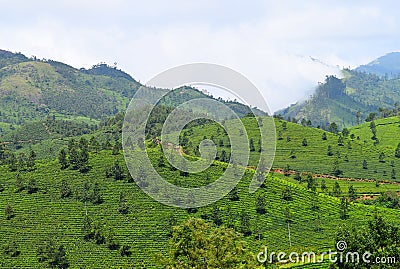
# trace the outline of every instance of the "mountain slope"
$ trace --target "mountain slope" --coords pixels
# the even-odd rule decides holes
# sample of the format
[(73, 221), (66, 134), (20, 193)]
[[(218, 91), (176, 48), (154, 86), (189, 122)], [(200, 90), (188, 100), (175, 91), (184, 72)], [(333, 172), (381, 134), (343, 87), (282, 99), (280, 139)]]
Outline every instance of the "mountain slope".
[(298, 121), (302, 119), (311, 120), (314, 126), (318, 126), (325, 128), (332, 122), (337, 123), (342, 128), (356, 125), (362, 121), (372, 112), (376, 112), (381, 108), (394, 108), (396, 102), (400, 102), (400, 79), (395, 78), (391, 79), (372, 74), (362, 73), (357, 71), (345, 69), (343, 70), (344, 78), (340, 79), (332, 76), (327, 77), (324, 83), (319, 84), (314, 94), (308, 100), (293, 105), (275, 113), (280, 115), (289, 120), (294, 118)]
[(356, 71), (368, 73), (373, 74), (380, 76), (386, 76), (390, 78), (398, 77), (400, 74), (400, 52), (393, 52), (385, 55), (365, 65), (360, 66), (355, 69)]
[[(28, 58), (21, 54), (17, 54), (5, 51), (0, 51), (0, 134), (14, 129), (16, 125), (21, 125), (29, 122), (42, 120), (49, 115), (55, 115), (68, 118), (75, 117), (85, 117), (89, 119), (101, 120), (114, 115), (120, 112), (124, 112), (129, 102), (141, 85), (128, 74), (114, 67), (101, 63), (89, 69), (76, 69), (66, 64), (51, 60), (39, 60), (35, 58)], [(188, 100), (196, 98), (211, 98), (211, 97), (193, 88), (185, 87), (175, 92), (171, 92), (161, 103), (173, 107)], [(251, 112), (248, 106), (235, 102), (225, 102), (225, 104), (237, 112), (239, 116), (243, 116)], [(164, 89), (147, 89), (151, 91), (159, 91)]]

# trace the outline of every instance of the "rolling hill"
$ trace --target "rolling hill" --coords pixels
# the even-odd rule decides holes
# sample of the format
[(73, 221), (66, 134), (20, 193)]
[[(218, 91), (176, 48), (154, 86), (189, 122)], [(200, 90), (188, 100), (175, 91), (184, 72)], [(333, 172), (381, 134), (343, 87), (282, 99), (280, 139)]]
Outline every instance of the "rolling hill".
[(313, 95), (308, 100), (294, 104), (275, 113), (281, 115), (286, 119), (298, 121), (304, 119), (311, 120), (314, 126), (320, 126), (325, 129), (330, 123), (334, 122), (342, 128), (356, 125), (366, 119), (371, 112), (377, 112), (380, 108), (389, 109), (393, 109), (400, 100), (400, 79), (396, 76), (383, 76), (378, 72), (373, 72), (374, 68), (382, 68), (390, 66), (395, 70), (397, 64), (392, 64), (393, 58), (399, 57), (396, 52), (393, 57), (389, 55), (377, 60), (380, 64), (371, 65), (368, 69), (361, 67), (354, 70), (346, 69), (342, 70), (343, 78), (340, 79), (333, 76), (328, 76), (324, 82), (318, 85)]

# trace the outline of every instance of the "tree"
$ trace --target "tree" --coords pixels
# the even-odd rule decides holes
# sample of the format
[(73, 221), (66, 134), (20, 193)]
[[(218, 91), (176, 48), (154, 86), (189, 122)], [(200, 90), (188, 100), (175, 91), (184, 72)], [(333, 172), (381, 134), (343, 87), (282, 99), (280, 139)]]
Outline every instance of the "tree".
[(372, 140), (376, 140), (377, 139), (376, 135), (377, 131), (375, 122), (373, 121), (371, 121), (370, 125), (370, 129), (373, 135), (371, 138)]
[(392, 168), (391, 174), (391, 178), (394, 179), (396, 179), (396, 172), (394, 168)]
[(307, 176), (307, 180), (306, 178), (307, 183), (307, 187), (308, 189), (313, 191), (314, 193), (316, 190), (316, 186), (317, 188), (315, 180), (310, 172)]
[(293, 200), (291, 189), (288, 186), (283, 190), (282, 195), (282, 199), (286, 201), (290, 201)]
[(219, 160), (222, 162), (228, 162), (229, 160), (227, 156), (227, 154), (225, 150), (222, 150), (221, 153)]
[(164, 155), (163, 157), (162, 153), (159, 157), (158, 162), (158, 167), (161, 167), (159, 168), (164, 167), (165, 167)]
[(119, 243), (115, 237), (115, 235), (112, 229), (110, 228), (105, 238), (107, 246), (110, 250), (117, 250), (119, 247)]
[(14, 240), (4, 245), (4, 254), (7, 256), (12, 257), (16, 257), (20, 255), (20, 250), (19, 252), (18, 247), (15, 241)]
[(121, 192), (120, 194), (119, 203), (119, 207), (118, 209), (119, 213), (124, 214), (128, 214), (129, 212), (129, 206), (128, 206), (126, 201), (125, 194)]
[(350, 201), (355, 201), (357, 198), (357, 194), (353, 186), (354, 185), (350, 185), (348, 190), (348, 194)]
[(266, 205), (266, 201), (264, 196), (261, 194), (257, 196), (256, 201), (256, 212), (259, 214), (265, 214), (266, 212), (266, 208), (265, 210)]
[(121, 149), (122, 149), (122, 145), (121, 142), (117, 141), (116, 141), (113, 147), (112, 152), (113, 155), (118, 155)]
[(115, 181), (116, 180), (123, 180), (124, 178), (124, 173), (123, 168), (119, 165), (119, 161), (117, 159), (114, 163), (113, 172)]
[(221, 210), (219, 208), (215, 203), (212, 207), (211, 212), (211, 219), (215, 225), (219, 226), (222, 225), (223, 222), (221, 214)]
[(30, 178), (26, 187), (27, 192), (30, 194), (36, 193), (38, 190), (37, 183), (36, 185), (36, 180), (34, 178)]
[(15, 188), (15, 192), (20, 192), (24, 190), (25, 188), (24, 180), (20, 174), (18, 173), (16, 176)]
[(127, 257), (131, 256), (132, 253), (130, 249), (131, 247), (127, 245), (122, 245), (124, 246), (121, 246), (120, 250), (120, 254), (121, 256), (125, 256)]
[(255, 147), (253, 138), (250, 138), (249, 143), (249, 147), (250, 151), (253, 151), (251, 152), (255, 151)]
[(324, 192), (327, 190), (326, 182), (325, 179), (322, 179), (320, 189), (321, 187), (321, 191)]
[(36, 153), (32, 150), (31, 150), (26, 163), (28, 169), (33, 169), (34, 165), (35, 167)]
[(340, 177), (343, 173), (343, 172), (339, 167), (339, 158), (335, 158), (333, 164), (332, 174), (337, 177)]
[(308, 143), (306, 138), (305, 137), (302, 141), (302, 146), (308, 146)]
[(332, 190), (332, 195), (337, 197), (341, 196), (342, 193), (341, 188), (338, 182), (335, 182), (335, 183)]
[(339, 146), (343, 146), (344, 144), (343, 136), (340, 134), (338, 138), (338, 143), (337, 141), (338, 145)]
[(327, 140), (327, 135), (325, 131), (322, 135), (322, 140)]
[(61, 166), (61, 169), (65, 169), (67, 168), (69, 164), (68, 162), (66, 150), (64, 148), (60, 150), (58, 157), (59, 162)]
[[(374, 216), (370, 219), (366, 225), (353, 227), (345, 226), (341, 226), (337, 232), (336, 238), (336, 242), (343, 241), (347, 243), (347, 248), (343, 250), (343, 257), (348, 257), (348, 253), (359, 253), (361, 257), (362, 254), (367, 252), (371, 254), (367, 256), (370, 261), (375, 261), (376, 257), (400, 257), (400, 231), (399, 227), (391, 223), (384, 219), (375, 211)], [(346, 269), (358, 269), (369, 268), (373, 269), (384, 268), (399, 268), (394, 264), (383, 264), (365, 263), (361, 258), (360, 263), (347, 263), (340, 259), (336, 259), (335, 265), (339, 268)]]
[(366, 160), (364, 159), (362, 164), (362, 168), (364, 169), (368, 169), (368, 164)]
[(14, 211), (10, 204), (6, 204), (5, 209), (4, 213), (5, 212), (6, 219), (9, 220), (14, 217)]
[(232, 201), (237, 201), (239, 200), (239, 196), (237, 191), (237, 187), (235, 186), (231, 191), (229, 194), (229, 199)]
[(400, 142), (397, 146), (396, 150), (395, 151), (395, 157), (400, 158)]
[(343, 128), (342, 132), (341, 132), (343, 136), (344, 137), (348, 137), (349, 133), (350, 135), (350, 130), (349, 132), (348, 128)]
[(240, 215), (240, 227), (239, 229), (241, 233), (245, 236), (248, 236), (252, 234), (250, 227), (250, 217), (248, 213), (244, 210), (243, 209)]
[(335, 122), (331, 122), (328, 128), (328, 130), (329, 132), (337, 134), (338, 132), (338, 126)]
[(10, 172), (14, 172), (18, 170), (18, 166), (17, 165), (18, 163), (16, 157), (14, 153), (11, 153), (8, 161), (8, 164)]
[(195, 219), (191, 218), (180, 225), (175, 227), (171, 238), (169, 242), (169, 250), (167, 256), (159, 255), (157, 259), (161, 268), (207, 268), (211, 269), (220, 268), (244, 268), (242, 269), (258, 268), (254, 255), (247, 251), (246, 245), (241, 236), (235, 233), (233, 229), (222, 227), (216, 227), (209, 223), (207, 223), (200, 219)]
[(379, 156), (379, 162), (384, 163), (385, 161), (385, 155), (382, 151)]
[(38, 260), (42, 263), (46, 263), (49, 268), (57, 268), (64, 269), (69, 267), (69, 263), (66, 254), (66, 252), (63, 245), (59, 245), (57, 246), (52, 239), (47, 239), (46, 241), (42, 243), (42, 245), (38, 247), (37, 252)]
[(96, 182), (93, 187), (92, 193), (90, 197), (91, 202), (94, 204), (101, 204), (103, 201), (102, 196), (101, 198), (100, 188), (99, 184)]
[(62, 198), (66, 198), (71, 196), (72, 195), (72, 191), (68, 184), (68, 183), (64, 178), (61, 182), (60, 191), (60, 197)]
[(327, 154), (329, 156), (333, 156), (332, 147), (331, 145), (328, 145)]
[(366, 122), (370, 122), (375, 120), (376, 118), (377, 113), (373, 112), (371, 112), (367, 117), (365, 120)]
[(344, 197), (341, 198), (340, 209), (340, 217), (343, 221), (344, 220), (348, 218), (348, 200)]

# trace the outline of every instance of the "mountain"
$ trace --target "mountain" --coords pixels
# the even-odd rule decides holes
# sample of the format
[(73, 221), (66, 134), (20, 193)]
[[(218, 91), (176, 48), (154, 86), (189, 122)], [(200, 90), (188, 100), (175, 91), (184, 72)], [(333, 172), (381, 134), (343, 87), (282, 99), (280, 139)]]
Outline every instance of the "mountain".
[(319, 126), (325, 129), (330, 123), (334, 122), (342, 128), (357, 125), (366, 119), (371, 112), (378, 112), (380, 108), (387, 109), (394, 109), (400, 100), (400, 78), (394, 78), (384, 77), (355, 70), (343, 69), (343, 78), (340, 79), (333, 76), (327, 76), (325, 82), (318, 85), (315, 92), (308, 100), (294, 104), (289, 107), (275, 113), (289, 120), (299, 121), (303, 119), (311, 120), (314, 126)]
[(385, 55), (365, 65), (362, 65), (356, 68), (355, 70), (359, 72), (363, 72), (380, 76), (386, 76), (391, 78), (398, 77), (400, 74), (400, 52), (393, 52)]
[[(114, 67), (109, 66), (103, 63), (96, 65), (89, 69), (77, 69), (64, 63), (51, 60), (41, 60), (34, 57), (29, 58), (20, 53), (13, 53), (8, 51), (0, 50), (0, 133), (8, 133), (18, 126), (35, 121), (43, 120), (47, 115), (55, 115), (59, 118), (91, 120), (101, 120), (114, 115), (120, 112), (124, 112), (129, 102), (136, 92), (142, 85), (125, 72)], [(193, 88), (186, 88), (170, 94), (170, 98), (165, 98), (165, 104), (169, 106), (176, 106), (181, 103), (194, 98), (211, 98), (211, 97)], [(242, 117), (251, 111), (250, 108), (237, 102), (224, 102)], [(148, 89), (157, 91), (163, 89)]]

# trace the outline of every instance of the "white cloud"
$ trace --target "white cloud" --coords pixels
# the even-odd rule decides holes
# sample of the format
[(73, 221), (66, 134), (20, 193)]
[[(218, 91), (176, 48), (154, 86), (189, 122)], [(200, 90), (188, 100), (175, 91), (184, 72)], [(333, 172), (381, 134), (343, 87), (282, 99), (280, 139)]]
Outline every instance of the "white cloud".
[[(88, 67), (101, 61), (111, 64), (117, 62), (119, 66), (141, 81), (146, 81), (159, 72), (176, 65), (193, 62), (210, 62), (226, 65), (242, 73), (255, 83), (267, 98), (273, 110), (279, 109), (307, 96), (316, 84), (328, 74), (338, 74), (337, 66), (354, 66), (365, 63), (385, 53), (398, 49), (399, 34), (397, 30), (400, 20), (395, 11), (399, 5), (395, 0), (386, 6), (375, 1), (307, 1), (253, 1), (242, 3), (231, 1), (119, 1), (100, 3), (96, 1), (52, 1), (1, 3), (7, 13), (0, 20), (0, 48), (23, 52), (28, 55), (59, 60), (77, 67)], [(311, 60), (310, 56), (319, 59), (327, 65)]]

